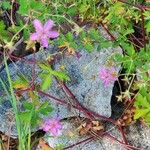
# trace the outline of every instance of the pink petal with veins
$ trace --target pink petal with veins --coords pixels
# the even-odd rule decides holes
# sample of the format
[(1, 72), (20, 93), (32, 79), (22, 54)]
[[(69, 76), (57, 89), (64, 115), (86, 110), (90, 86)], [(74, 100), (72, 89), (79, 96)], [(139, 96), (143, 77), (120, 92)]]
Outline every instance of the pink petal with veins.
[(32, 33), (30, 36), (30, 40), (34, 41), (39, 39), (39, 37), (38, 33)]
[(52, 38), (57, 38), (59, 35), (60, 34), (56, 31), (49, 31), (48, 36), (48, 37), (54, 39)]
[(48, 39), (46, 38), (41, 38), (40, 42), (43, 47), (48, 48)]
[(33, 24), (35, 28), (36, 32), (42, 31), (43, 30), (43, 26), (41, 22), (37, 19), (36, 18), (33, 22)]
[(54, 27), (54, 22), (52, 20), (48, 20), (44, 25), (44, 31), (48, 31), (47, 32), (52, 29), (53, 25)]

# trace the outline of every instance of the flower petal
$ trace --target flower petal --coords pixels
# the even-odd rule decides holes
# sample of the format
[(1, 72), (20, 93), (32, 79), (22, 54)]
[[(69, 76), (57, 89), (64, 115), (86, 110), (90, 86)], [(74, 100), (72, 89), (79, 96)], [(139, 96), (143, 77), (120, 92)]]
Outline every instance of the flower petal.
[(52, 20), (48, 20), (44, 25), (44, 31), (48, 31), (51, 30), (54, 25), (54, 22)]
[(46, 48), (48, 48), (48, 39), (46, 38), (42, 38), (40, 41), (41, 45)]
[(48, 36), (48, 37), (54, 39), (52, 38), (57, 38), (59, 35), (60, 34), (56, 31), (49, 31)]
[(51, 134), (54, 136), (58, 136), (58, 129), (56, 128), (54, 128), (50, 130)]
[(30, 36), (30, 40), (34, 41), (39, 39), (39, 37), (38, 33), (32, 33)]
[(43, 30), (43, 26), (41, 22), (37, 19), (36, 18), (33, 22), (33, 24), (35, 28), (36, 32)]

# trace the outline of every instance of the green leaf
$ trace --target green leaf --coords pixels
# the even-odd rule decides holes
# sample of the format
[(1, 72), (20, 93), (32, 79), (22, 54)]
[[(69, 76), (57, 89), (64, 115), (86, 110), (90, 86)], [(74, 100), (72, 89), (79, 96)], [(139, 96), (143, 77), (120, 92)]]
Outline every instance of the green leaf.
[(23, 107), (27, 110), (32, 110), (34, 106), (33, 105), (33, 104), (26, 101), (24, 102), (23, 103)]
[(28, 11), (30, 10), (29, 4), (30, 6), (30, 1), (28, 0), (19, 0), (20, 7), (19, 8), (18, 13), (24, 16), (28, 15)]
[(3, 21), (0, 21), (0, 32), (4, 32), (2, 31), (5, 30), (5, 26), (6, 27)]
[(83, 30), (84, 31), (80, 32), (79, 36), (81, 40), (82, 40), (87, 37), (87, 35), (85, 31)]
[(122, 54), (116, 53), (114, 57), (114, 60), (118, 62), (122, 62), (124, 58)]
[(44, 8), (44, 6), (42, 2), (38, 1), (38, 4), (36, 0), (31, 0), (30, 3), (30, 7), (36, 11), (42, 11)]
[(41, 88), (44, 92), (46, 90), (51, 86), (52, 82), (52, 76), (49, 74), (47, 74), (47, 75), (44, 79), (42, 83)]
[(133, 56), (135, 54), (135, 50), (133, 45), (123, 42), (122, 45), (123, 47), (126, 51), (129, 56)]
[(57, 150), (63, 150), (64, 148), (64, 144), (59, 144), (57, 145), (56, 145), (54, 149)]
[(92, 52), (94, 50), (94, 46), (92, 44), (88, 43), (89, 44), (84, 45), (86, 50), (89, 52)]
[(74, 16), (75, 16), (77, 12), (77, 8), (74, 6), (70, 7), (69, 7), (67, 11), (67, 14), (73, 17)]
[(4, 42), (5, 39), (7, 41), (12, 37), (8, 36), (8, 34), (9, 32), (6, 30), (5, 29), (6, 27), (3, 21), (0, 21), (0, 40), (1, 38)]
[(108, 41), (101, 41), (99, 45), (101, 48), (102, 49), (103, 48), (107, 48), (112, 46), (112, 42)]
[(145, 122), (150, 123), (150, 113), (146, 114), (146, 116), (144, 118)]
[(51, 106), (49, 102), (46, 102), (42, 104), (38, 110), (38, 112), (44, 115), (47, 115), (54, 110), (53, 109)]
[(53, 71), (52, 70), (49, 64), (45, 63), (39, 63), (38, 66), (44, 70), (48, 71), (49, 72)]
[(150, 108), (146, 109), (137, 109), (135, 113), (134, 118), (136, 120), (140, 118), (145, 116), (146, 114), (150, 112)]
[(35, 127), (38, 125), (39, 125), (41, 119), (40, 118), (38, 113), (34, 112), (32, 117), (31, 124), (34, 128)]
[(18, 115), (20, 119), (21, 122), (26, 123), (30, 123), (31, 121), (32, 115), (32, 111), (29, 111), (25, 112), (20, 112)]
[(145, 26), (146, 27), (146, 31), (149, 32), (150, 32), (150, 21), (148, 21)]
[(93, 29), (90, 29), (89, 33), (91, 38), (95, 40), (96, 41), (98, 41), (100, 38), (100, 32), (99, 31), (92, 28)]
[(78, 48), (78, 45), (74, 42), (70, 42), (69, 45), (71, 48), (76, 49)]
[(149, 20), (150, 18), (150, 10), (146, 10), (145, 12), (144, 10), (144, 15), (146, 20)]
[(68, 32), (66, 36), (67, 41), (70, 41), (68, 42), (73, 41), (74, 37), (72, 33), (70, 32)]
[(137, 107), (141, 106), (146, 108), (150, 108), (150, 104), (147, 99), (146, 96), (143, 96), (139, 93), (137, 97), (136, 98), (136, 103), (135, 103)]
[(134, 30), (129, 28), (125, 29), (127, 30), (122, 30), (123, 37), (124, 36), (125, 36), (129, 34), (134, 33)]
[(60, 71), (53, 71), (52, 74), (57, 77), (61, 80), (64, 80), (69, 81), (70, 80), (69, 76), (65, 73)]
[(79, 10), (81, 14), (86, 13), (90, 6), (91, 5), (84, 4), (80, 4)]
[(3, 1), (2, 3), (2, 7), (5, 9), (11, 9), (11, 7), (10, 2), (6, 1)]
[(16, 88), (28, 88), (29, 86), (29, 82), (24, 76), (20, 75), (18, 75), (18, 78), (14, 81), (12, 81), (13, 87)]

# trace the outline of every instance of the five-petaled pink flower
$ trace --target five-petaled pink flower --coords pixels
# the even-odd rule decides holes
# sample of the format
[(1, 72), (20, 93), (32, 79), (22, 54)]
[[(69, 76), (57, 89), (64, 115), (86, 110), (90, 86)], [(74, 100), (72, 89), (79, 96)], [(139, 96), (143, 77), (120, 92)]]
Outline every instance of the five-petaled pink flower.
[(62, 130), (62, 125), (59, 119), (57, 118), (53, 118), (45, 120), (41, 127), (41, 130), (42, 128), (45, 132), (49, 132), (54, 136), (58, 136), (60, 133), (61, 128)]
[(56, 31), (53, 31), (52, 28), (54, 26), (54, 22), (52, 20), (48, 20), (44, 25), (38, 20), (36, 18), (33, 22), (34, 27), (36, 32), (32, 33), (30, 36), (30, 40), (35, 41), (41, 42), (40, 43), (41, 45), (46, 48), (48, 47), (48, 41), (50, 38), (53, 39), (58, 37), (59, 35), (60, 34)]
[(106, 87), (112, 82), (117, 80), (117, 73), (114, 68), (103, 68), (100, 70), (100, 74), (99, 75), (104, 84), (105, 88)]

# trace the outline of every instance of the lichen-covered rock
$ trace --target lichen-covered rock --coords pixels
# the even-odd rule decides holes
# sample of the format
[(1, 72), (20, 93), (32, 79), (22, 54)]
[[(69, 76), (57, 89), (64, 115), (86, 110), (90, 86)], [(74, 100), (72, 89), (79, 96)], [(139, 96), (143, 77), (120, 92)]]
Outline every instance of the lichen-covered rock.
[[(99, 52), (95, 50), (93, 53), (89, 53), (83, 50), (80, 51), (81, 57), (77, 58), (76, 56), (72, 56), (66, 55), (56, 61), (53, 68), (59, 69), (62, 65), (66, 68), (67, 72), (71, 79), (71, 81), (66, 83), (74, 94), (80, 103), (86, 107), (86, 108), (91, 110), (99, 114), (109, 117), (111, 116), (111, 107), (110, 103), (112, 94), (113, 82), (106, 88), (104, 87), (102, 82), (99, 78), (99, 72), (100, 68), (104, 66), (110, 55), (114, 52), (114, 48), (109, 48), (107, 49), (103, 49)], [(35, 61), (33, 53), (32, 55), (28, 56), (23, 59), (19, 60), (15, 63), (11, 63), (9, 66), (9, 70), (10, 74), (12, 80), (16, 80), (18, 76), (22, 75), (26, 77), (30, 82), (32, 78), (33, 65), (32, 61)], [(1, 101), (0, 106), (0, 120), (4, 120), (0, 122), (0, 131), (5, 132), (6, 134), (10, 133), (8, 129), (12, 122), (7, 119), (7, 114), (12, 108), (10, 102), (11, 97), (5, 93), (1, 84), (0, 86)], [(62, 105), (58, 102), (45, 96), (41, 96), (40, 101), (42, 102), (47, 100), (51, 103), (54, 109), (53, 113), (50, 114), (49, 117), (53, 116), (54, 117), (59, 117), (61, 119), (79, 115), (84, 116), (79, 111)], [(58, 85), (54, 78), (52, 86), (45, 92), (51, 95), (64, 100), (68, 103), (70, 102), (70, 98), (66, 95)], [(48, 50), (40, 51), (35, 54), (35, 58), (37, 62), (41, 62), (48, 58), (54, 52), (54, 48), (50, 47)], [(0, 73), (0, 78), (8, 85), (7, 75), (5, 69)], [(35, 71), (36, 77), (42, 71), (36, 64)], [(12, 130), (10, 135), (17, 135), (16, 130)], [(40, 84), (40, 79), (37, 77), (35, 81)], [(121, 50), (116, 48), (115, 52), (121, 52)], [(24, 99), (27, 100), (27, 98), (24, 94)], [(119, 67), (115, 69), (119, 72)], [(14, 123), (14, 118), (13, 121)]]

